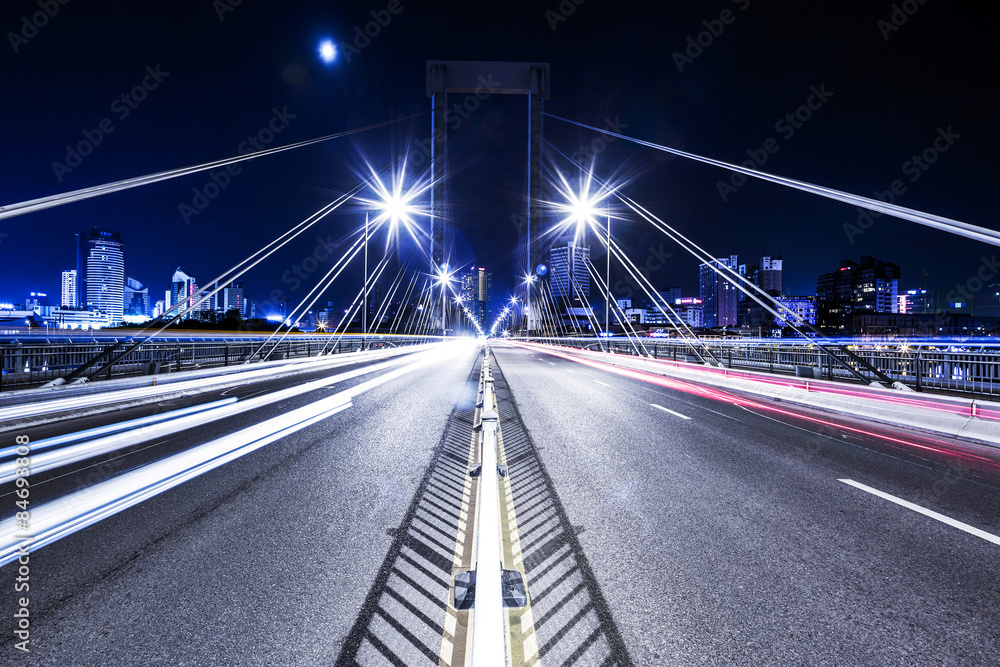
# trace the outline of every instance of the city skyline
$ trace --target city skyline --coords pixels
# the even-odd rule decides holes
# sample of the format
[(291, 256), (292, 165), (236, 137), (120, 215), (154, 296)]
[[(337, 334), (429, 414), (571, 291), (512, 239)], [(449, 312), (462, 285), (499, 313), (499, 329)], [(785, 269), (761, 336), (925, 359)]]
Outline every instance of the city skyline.
[[(697, 58), (685, 53), (710, 18), (699, 6), (644, 8), (622, 19), (612, 7), (589, 4), (552, 25), (544, 2), (489, 11), (468, 7), (445, 13), (411, 4), (392, 21), (396, 34), (325, 64), (314, 49), (324, 33), (347, 45), (372, 10), (365, 4), (304, 5), (283, 13), (243, 6), (224, 17), (191, 7), (70, 10), (16, 50), (11, 82), (26, 104), (9, 109), (9, 123), (18, 129), (6, 153), (20, 161), (0, 186), (3, 204), (291, 142), (427, 110), (422, 63), (441, 55), (420, 37), (431, 16), (447, 25), (488, 18), (498, 33), (519, 33), (518, 40), (480, 39), (451, 30), (446, 53), (479, 60), (541, 60), (551, 63), (553, 92), (545, 110), (627, 135), (818, 183), (979, 224), (991, 222), (989, 187), (996, 173), (990, 152), (998, 131), (978, 99), (981, 80), (988, 80), (989, 39), (976, 39), (998, 8), (955, 11), (925, 7), (897, 33), (877, 29), (886, 12), (874, 5), (845, 13), (829, 2), (810, 6), (807, 32), (792, 13), (754, 4)], [(149, 283), (183, 263), (198, 275), (215, 276), (352, 186), (365, 164), (385, 165), (410, 147), (412, 176), (427, 175), (426, 124), (420, 117), (397, 127), (259, 160), (215, 171), (4, 221), (0, 243), (0, 292), (18, 300), (31, 291), (54, 293), (72, 243), (64, 234), (92, 226), (122, 230), (132, 246), (125, 272)], [(785, 272), (786, 291), (798, 294), (812, 288), (816, 267), (863, 255), (890, 256), (915, 279), (906, 289), (928, 286), (945, 292), (965, 284), (992, 255), (989, 247), (894, 219), (784, 192), (721, 170), (692, 166), (626, 142), (568, 127), (551, 118), (545, 121), (545, 138), (607, 179), (622, 172), (630, 195), (691, 233), (715, 257), (737, 247), (741, 255), (760, 256), (779, 250), (804, 258)], [(497, 291), (514, 292), (526, 268), (515, 256), (521, 206), (524, 148), (509, 145), (527, 126), (522, 101), (496, 95), (467, 106), (458, 95), (449, 150), (455, 169), (451, 264), (475, 262), (492, 267)], [(251, 297), (263, 304), (274, 290), (297, 296), (281, 278), (320, 245), (338, 246), (363, 222), (364, 208), (352, 205), (330, 216), (315, 233), (276, 254), (248, 283)], [(648, 255), (658, 283), (696, 287), (697, 261), (623, 212), (614, 235), (642, 260)], [(129, 63), (87, 47), (85, 37), (99, 28), (117, 37), (130, 54)], [(274, 45), (245, 59), (238, 33), (266, 26)], [(178, 30), (189, 32), (198, 48), (180, 51), (166, 36)], [(547, 147), (545, 170), (572, 173), (572, 166)], [(49, 229), (43, 253), (32, 252), (32, 226)], [(629, 24), (629, 41), (615, 33), (608, 43), (602, 25)], [(612, 285), (629, 282), (621, 267), (612, 265)], [(132, 34), (130, 26), (154, 23), (163, 30)], [(983, 309), (993, 304), (982, 289), (971, 296)], [(882, 94), (886, 73), (891, 72), (893, 98)], [(944, 258), (934, 251), (942, 242), (950, 245)], [(879, 61), (885, 73), (861, 65)], [(187, 105), (194, 90), (200, 105)]]
[[(794, 312), (793, 323), (819, 325), (828, 329), (843, 328), (853, 310), (908, 314), (953, 313), (975, 315), (975, 306), (969, 302), (954, 302), (955, 294), (923, 289), (904, 289), (900, 266), (864, 255), (859, 262), (842, 258), (839, 271), (817, 275), (815, 289), (799, 295), (786, 295), (783, 289), (784, 261), (781, 255), (763, 257), (756, 263), (740, 263), (739, 254), (714, 259), (776, 299), (779, 312)], [(123, 243), (119, 232), (93, 228), (77, 233), (77, 268), (61, 271), (60, 303), (49, 319), (73, 327), (87, 323), (94, 327), (139, 324), (157, 317), (182, 299), (189, 310), (201, 297), (218, 288), (220, 284), (202, 287), (178, 265), (163, 296), (124, 271)], [(681, 298), (685, 289), (678, 287), (659, 292), (660, 299), (678, 308), (679, 318), (694, 328), (747, 327), (754, 329), (785, 324), (784, 319), (770, 314), (702, 263), (699, 269), (698, 296)], [(549, 265), (542, 279), (548, 282), (555, 307), (564, 309), (567, 327), (587, 315), (603, 323), (603, 316), (591, 306), (603, 304), (603, 295), (590, 295), (590, 274), (598, 269), (591, 262), (591, 249), (584, 234), (578, 238), (563, 236), (553, 242), (549, 251)], [(241, 318), (284, 320), (288, 306), (257, 314), (254, 300), (246, 297), (242, 280), (222, 288), (190, 312), (195, 320), (210, 312), (219, 318), (235, 307)], [(497, 314), (493, 310), (492, 272), (474, 265), (460, 275), (458, 296), (484, 331)], [(670, 325), (655, 300), (626, 298), (633, 322), (648, 325)], [(108, 316), (106, 325), (93, 313), (74, 319), (65, 309), (92, 310)], [(299, 315), (310, 329), (319, 321), (320, 307)], [(380, 287), (373, 282), (369, 316), (375, 316)], [(32, 292), (25, 305), (38, 295), (34, 303), (51, 305), (47, 292)], [(884, 288), (875, 276), (876, 268), (892, 280)], [(0, 301), (16, 306), (19, 302), (0, 295)], [(120, 301), (108, 297), (109, 291), (122, 294)], [(619, 321), (618, 313), (610, 319), (613, 325)], [(858, 294), (857, 298), (843, 296), (849, 293)], [(584, 310), (584, 300), (592, 307)], [(611, 295), (620, 302), (621, 294)], [(99, 277), (87, 278), (96, 271)]]

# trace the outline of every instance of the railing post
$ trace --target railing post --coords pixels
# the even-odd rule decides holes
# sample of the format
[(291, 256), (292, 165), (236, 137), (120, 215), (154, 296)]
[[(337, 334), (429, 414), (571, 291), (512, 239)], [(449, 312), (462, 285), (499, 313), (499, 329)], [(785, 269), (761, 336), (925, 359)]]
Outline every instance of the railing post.
[[(502, 587), (502, 547), (500, 537), (500, 514), (499, 505), (497, 440), (498, 418), (492, 377), (489, 364), (489, 352), (486, 348), (483, 364), (484, 390), (481, 417), (482, 424), (479, 491), (477, 506), (477, 549), (476, 586), (473, 621), (472, 665), (476, 667), (488, 665), (508, 665), (508, 657)], [(498, 660), (502, 654), (503, 661)]]
[[(107, 367), (106, 380), (110, 380), (112, 376), (112, 366), (114, 365), (109, 363)], [(112, 347), (113, 346), (108, 346), (105, 351), (109, 351)]]

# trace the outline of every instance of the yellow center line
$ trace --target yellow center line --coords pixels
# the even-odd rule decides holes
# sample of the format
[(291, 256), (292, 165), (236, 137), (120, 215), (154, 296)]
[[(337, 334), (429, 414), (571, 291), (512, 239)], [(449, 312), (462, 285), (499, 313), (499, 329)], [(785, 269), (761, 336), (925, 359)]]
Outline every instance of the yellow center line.
[[(451, 581), (451, 592), (446, 606), (444, 627), (441, 644), (439, 667), (467, 666), (471, 664), (472, 610), (459, 610), (454, 607), (455, 576), (475, 570), (475, 556), (476, 534), (475, 517), (479, 478), (473, 478), (467, 474), (465, 479), (462, 502), (457, 529)], [(470, 470), (478, 463), (479, 445), (479, 432), (472, 430), (466, 469)], [(479, 423), (481, 408), (476, 408), (473, 423)]]

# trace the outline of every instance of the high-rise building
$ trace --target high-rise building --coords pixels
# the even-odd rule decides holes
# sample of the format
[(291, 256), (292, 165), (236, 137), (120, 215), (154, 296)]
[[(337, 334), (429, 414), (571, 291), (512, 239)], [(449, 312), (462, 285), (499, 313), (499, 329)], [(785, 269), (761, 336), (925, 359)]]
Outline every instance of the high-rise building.
[(755, 267), (750, 275), (752, 283), (772, 296), (780, 296), (782, 293), (782, 270), (783, 261), (780, 256), (777, 258), (763, 257), (759, 267)]
[(817, 282), (817, 297), (819, 301), (819, 321), (821, 326), (837, 328), (843, 328), (852, 314), (858, 312), (898, 313), (898, 281), (900, 277), (900, 267), (894, 264), (881, 261), (869, 256), (863, 256), (859, 263), (842, 259), (840, 268), (834, 272), (821, 275)]
[[(766, 256), (756, 265), (740, 265), (739, 274), (752, 284), (772, 297), (780, 296), (783, 292), (782, 283), (782, 266), (783, 262), (781, 257), (774, 258)], [(748, 326), (755, 327), (763, 326), (760, 315), (765, 312), (756, 301), (743, 292), (739, 290), (737, 312), (737, 322), (742, 327)], [(757, 309), (752, 315), (751, 310)]]
[(738, 294), (742, 293), (732, 284), (720, 276), (717, 270), (723, 271), (727, 268), (735, 272), (739, 271), (738, 256), (733, 255), (728, 258), (719, 258), (712, 261), (712, 265), (705, 263), (700, 266), (699, 285), (699, 294), (703, 307), (704, 326), (710, 328), (714, 327), (733, 326), (737, 325), (737, 312)]
[(932, 305), (932, 295), (925, 289), (913, 289), (897, 295), (897, 312), (903, 314), (922, 314), (933, 313), (934, 309)]
[(194, 278), (186, 273), (181, 267), (178, 267), (172, 277), (168, 308), (180, 304), (170, 315), (173, 316), (187, 312), (191, 309), (196, 301), (195, 297), (197, 294), (198, 288)]
[(473, 266), (461, 276), (463, 306), (468, 309), (483, 331), (486, 331), (491, 324), (488, 320), (491, 314), (492, 306), (492, 275), (483, 268)]
[(234, 281), (227, 287), (222, 290), (221, 295), (222, 310), (224, 314), (232, 310), (238, 311), (241, 317), (247, 318), (249, 315), (246, 308), (246, 300), (242, 281)]
[(668, 304), (674, 305), (678, 299), (682, 298), (682, 289), (679, 287), (670, 287), (665, 290), (656, 292), (660, 299)]
[(690, 297), (684, 298), (678, 297), (673, 304), (674, 309), (682, 321), (692, 328), (700, 328), (704, 326), (704, 305), (701, 299)]
[(77, 270), (66, 270), (62, 272), (61, 289), (61, 300), (60, 304), (64, 307), (74, 308), (78, 306), (77, 296), (78, 292), (77, 287)]
[(79, 307), (95, 307), (107, 313), (112, 326), (121, 324), (123, 317), (124, 281), (125, 283), (123, 245), (119, 232), (101, 230), (95, 227), (88, 231), (82, 231), (77, 234), (77, 290)]
[(124, 314), (136, 317), (148, 317), (150, 313), (150, 309), (148, 288), (142, 285), (135, 277), (128, 276), (124, 288), (124, 297), (123, 302)]
[(579, 297), (590, 298), (590, 273), (588, 266), (590, 259), (590, 246), (578, 242), (574, 237), (563, 237), (550, 248), (550, 287), (553, 298), (558, 306), (575, 307), (574, 301)]

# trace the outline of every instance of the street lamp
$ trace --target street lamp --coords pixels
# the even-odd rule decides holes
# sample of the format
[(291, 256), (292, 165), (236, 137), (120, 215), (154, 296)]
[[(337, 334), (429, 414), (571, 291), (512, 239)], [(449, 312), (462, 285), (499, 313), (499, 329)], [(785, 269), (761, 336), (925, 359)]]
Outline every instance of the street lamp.
[[(589, 171), (581, 179), (579, 191), (575, 192), (560, 173), (559, 177), (561, 184), (560, 189), (566, 201), (554, 204), (556, 209), (566, 215), (560, 224), (564, 226), (575, 225), (575, 236), (578, 240), (585, 232), (588, 227), (592, 226), (596, 228), (597, 216), (603, 213), (607, 216), (606, 237), (607, 258), (606, 263), (605, 328), (610, 330), (610, 308), (611, 290), (610, 286), (611, 224), (610, 210), (601, 211), (599, 203), (611, 194), (611, 190), (605, 189), (591, 194), (590, 187), (594, 175)], [(571, 263), (575, 262), (575, 257), (570, 256)]]
[(414, 202), (429, 186), (425, 183), (412, 183), (408, 187), (405, 183), (405, 163), (398, 172), (393, 174), (391, 183), (387, 186), (372, 168), (372, 186), (376, 199), (358, 198), (361, 202), (378, 212), (377, 216), (370, 220), (368, 210), (366, 214), (364, 236), (364, 276), (362, 326), (363, 345), (367, 350), (368, 342), (367, 336), (368, 302), (369, 295), (368, 286), (368, 254), (369, 224), (377, 229), (384, 222), (389, 222), (389, 232), (386, 242), (386, 251), (401, 226), (406, 229), (415, 242), (419, 243), (414, 230), (415, 224), (414, 215), (430, 215)]
[(531, 285), (535, 282), (536, 276), (533, 274), (526, 276), (524, 283), (526, 287), (526, 338), (530, 338), (531, 300)]
[(446, 318), (446, 305), (447, 287), (454, 279), (453, 272), (449, 272), (449, 265), (445, 262), (438, 270), (437, 280), (441, 286), (442, 322), (442, 336), (447, 337)]
[[(454, 303), (458, 306), (462, 306), (463, 302), (463, 297), (460, 295), (456, 295), (454, 298)], [(468, 312), (468, 308), (462, 308), (467, 312)]]
[(364, 233), (364, 279), (363, 292), (362, 315), (362, 349), (367, 349), (367, 326), (368, 304), (368, 247), (369, 225), (369, 214), (366, 210)]

